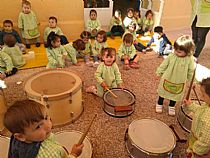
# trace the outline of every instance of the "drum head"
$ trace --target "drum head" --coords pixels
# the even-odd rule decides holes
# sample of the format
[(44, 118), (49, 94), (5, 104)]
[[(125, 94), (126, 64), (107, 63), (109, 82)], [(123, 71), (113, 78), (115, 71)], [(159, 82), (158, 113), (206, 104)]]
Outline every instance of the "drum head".
[(175, 137), (173, 133), (169, 127), (164, 123), (158, 120), (154, 119), (143, 119), (139, 120), (136, 120), (134, 121), (129, 125), (128, 132), (129, 137), (133, 143), (134, 144), (139, 148), (149, 153), (158, 154), (167, 153), (171, 151), (175, 148), (175, 141), (176, 143)]
[(8, 156), (9, 147), (10, 139), (9, 138), (0, 136), (0, 154), (2, 158), (7, 158)]
[(111, 89), (111, 90), (117, 97), (116, 99), (109, 91), (105, 92), (104, 96), (103, 96), (105, 103), (106, 103), (111, 106), (127, 106), (131, 105), (135, 103), (135, 95), (133, 93), (126, 89), (122, 89), (124, 90), (117, 88), (119, 89), (115, 88), (117, 89)]
[[(56, 140), (69, 150), (70, 150), (69, 153), (70, 153), (72, 148), (74, 144), (77, 144), (82, 135), (83, 134), (77, 131), (69, 131), (67, 132), (62, 132), (55, 134), (55, 136)], [(83, 150), (81, 154), (78, 158), (91, 158), (92, 156), (92, 147), (90, 142), (88, 138), (89, 137), (86, 137), (83, 142), (84, 145)]]

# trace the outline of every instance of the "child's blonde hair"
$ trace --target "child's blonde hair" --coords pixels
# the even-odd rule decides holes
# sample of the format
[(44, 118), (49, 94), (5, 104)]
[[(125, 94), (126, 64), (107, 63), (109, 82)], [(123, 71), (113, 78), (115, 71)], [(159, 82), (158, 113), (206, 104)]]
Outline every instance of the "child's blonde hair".
[(133, 35), (130, 33), (126, 33), (123, 38), (123, 42), (128, 43), (133, 43)]
[[(114, 63), (116, 60), (116, 49), (115, 48), (107, 47), (108, 48), (103, 48), (101, 51), (102, 58), (104, 56), (107, 51), (107, 56), (111, 56), (110, 57), (114, 56), (115, 58)], [(102, 61), (104, 60), (102, 59), (101, 59)]]
[(29, 5), (31, 8), (31, 3), (27, 0), (22, 0), (22, 6), (25, 5)]
[(188, 56), (193, 54), (194, 53), (195, 45), (192, 38), (190, 36), (186, 35), (184, 35), (180, 36), (175, 42), (174, 45), (174, 49), (176, 50), (180, 50), (185, 52)]
[(3, 119), (4, 125), (11, 133), (24, 133), (24, 129), (26, 128), (35, 122), (38, 122), (44, 119), (44, 112), (45, 106), (38, 103), (34, 101), (28, 100), (21, 100), (23, 101), (19, 101), (15, 102), (11, 107), (10, 106), (4, 115), (4, 121)]

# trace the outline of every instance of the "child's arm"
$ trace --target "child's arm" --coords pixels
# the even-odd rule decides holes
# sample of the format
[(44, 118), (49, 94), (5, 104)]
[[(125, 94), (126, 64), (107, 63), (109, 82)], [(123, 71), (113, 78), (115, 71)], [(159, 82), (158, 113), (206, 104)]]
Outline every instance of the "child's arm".
[(95, 78), (98, 83), (102, 86), (105, 91), (108, 87), (106, 84), (106, 83), (102, 77), (103, 69), (104, 69), (101, 63), (97, 68), (96, 72), (95, 73)]
[(50, 50), (48, 47), (46, 50), (48, 60), (50, 64), (51, 65), (56, 67), (58, 63), (58, 61), (54, 58), (52, 54), (54, 54), (53, 50)]
[(161, 64), (157, 69), (156, 72), (157, 76), (162, 76), (167, 68), (169, 64), (171, 55), (169, 55)]
[(1, 57), (4, 63), (5, 63), (6, 71), (8, 73), (10, 73), (12, 70), (14, 66), (12, 62), (12, 60), (10, 56), (6, 53), (5, 54), (2, 50), (1, 55)]
[(13, 30), (14, 35), (18, 43), (22, 43), (21, 39), (17, 31), (15, 30)]
[(95, 40), (93, 45), (92, 50), (94, 56), (96, 56), (100, 53), (97, 51), (97, 45), (98, 45), (96, 40)]
[(97, 24), (96, 29), (99, 30), (101, 29), (101, 24), (99, 20), (97, 20)]
[(3, 34), (0, 30), (0, 49), (3, 44)]
[[(81, 155), (83, 147), (84, 147), (84, 144), (79, 145), (75, 144), (74, 144), (71, 151), (70, 155), (72, 155), (76, 158)], [(71, 158), (71, 157), (70, 156), (70, 158)]]
[(147, 47), (150, 47), (151, 45), (154, 41), (154, 37), (153, 36), (149, 42), (148, 41)]
[(197, 104), (196, 103), (191, 101), (190, 99), (188, 100), (184, 99), (184, 101), (186, 108), (190, 111), (194, 112), (195, 113), (201, 106)]
[(119, 68), (116, 63), (112, 64), (114, 65), (114, 68), (116, 79), (115, 78), (117, 85), (120, 85), (118, 86), (122, 88), (122, 85), (123, 81), (121, 77), (121, 72), (120, 74)]
[(188, 70), (188, 71), (187, 77), (188, 81), (191, 81), (192, 79), (195, 68), (194, 63), (195, 65), (194, 58), (195, 57), (191, 56), (189, 65)]
[(125, 54), (123, 45), (122, 43), (118, 50), (118, 55), (121, 60), (122, 58)]

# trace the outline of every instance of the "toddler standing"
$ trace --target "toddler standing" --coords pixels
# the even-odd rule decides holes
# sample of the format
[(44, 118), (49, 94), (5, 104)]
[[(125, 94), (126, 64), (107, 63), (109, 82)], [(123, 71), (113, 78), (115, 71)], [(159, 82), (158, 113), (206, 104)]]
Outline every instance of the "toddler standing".
[(38, 23), (36, 17), (34, 13), (31, 9), (31, 4), (30, 2), (26, 0), (22, 0), (22, 12), (20, 12), (18, 20), (18, 26), (21, 32), (23, 40), (24, 38), (26, 43), (26, 48), (30, 49), (30, 40), (35, 39), (36, 41), (36, 47), (39, 47), (40, 45), (40, 33), (38, 29)]
[(182, 35), (176, 41), (175, 40), (173, 53), (169, 54), (169, 55), (162, 63), (157, 69), (156, 73), (158, 77), (161, 77), (160, 82), (158, 88), (158, 93), (159, 97), (158, 101), (156, 105), (156, 112), (158, 113), (162, 113), (164, 99), (166, 99), (170, 100), (170, 102), (168, 108), (168, 114), (172, 116), (176, 115), (175, 114), (175, 105), (177, 101), (181, 101), (183, 99), (184, 91), (185, 93), (186, 82), (191, 80), (193, 74), (194, 68), (194, 59), (192, 55), (194, 51), (194, 43), (192, 39), (188, 36), (186, 35)]

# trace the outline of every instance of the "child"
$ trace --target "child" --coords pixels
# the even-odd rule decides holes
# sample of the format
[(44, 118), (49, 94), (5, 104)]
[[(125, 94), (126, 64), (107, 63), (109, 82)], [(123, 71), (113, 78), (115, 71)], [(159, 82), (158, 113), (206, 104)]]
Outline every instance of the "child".
[(57, 26), (57, 18), (53, 16), (51, 17), (49, 17), (49, 23), (48, 27), (45, 28), (44, 33), (44, 43), (46, 48), (47, 46), (47, 38), (50, 33), (51, 32), (53, 31), (54, 32), (58, 35), (60, 36), (61, 40), (61, 45), (63, 45), (69, 43), (67, 39), (64, 35), (60, 27)]
[(124, 61), (124, 67), (122, 67), (126, 70), (130, 69), (131, 68), (139, 69), (139, 65), (137, 63), (140, 57), (140, 54), (135, 52), (137, 51), (136, 50), (133, 44), (133, 35), (129, 33), (126, 33), (123, 38), (123, 42), (120, 47), (118, 51), (119, 59), (120, 57), (121, 61)]
[(97, 14), (96, 10), (92, 9), (91, 8), (89, 16), (90, 18), (87, 22), (87, 31), (88, 31), (90, 32), (92, 37), (95, 37), (96, 36), (98, 31), (101, 29), (101, 25), (99, 21), (98, 19), (97, 21)]
[(85, 63), (89, 61), (89, 57), (84, 54), (83, 53), (85, 49), (85, 44), (83, 40), (79, 39), (75, 41), (74, 41), (72, 45), (70, 44), (65, 45), (64, 48), (66, 49), (67, 53), (66, 63), (72, 62), (72, 63), (77, 66), (81, 65), (77, 63), (77, 58), (82, 58), (80, 57), (84, 58)]
[(174, 116), (175, 114), (175, 105), (177, 101), (181, 101), (183, 97), (185, 90), (185, 86), (187, 81), (191, 80), (193, 74), (194, 68), (194, 59), (192, 55), (195, 46), (194, 45), (193, 41), (190, 37), (186, 35), (182, 35), (176, 41), (175, 40), (173, 53), (169, 54), (169, 55), (162, 63), (159, 67), (158, 67), (156, 72), (157, 76), (161, 77), (160, 82), (158, 88), (158, 93), (159, 97), (158, 101), (156, 105), (156, 112), (158, 113), (162, 113), (164, 99), (166, 99), (170, 100), (168, 111), (169, 115)]
[(22, 53), (20, 49), (16, 44), (16, 40), (14, 36), (12, 34), (8, 34), (6, 35), (5, 35), (3, 40), (5, 44), (5, 45), (2, 50), (3, 51), (9, 55), (11, 57), (13, 65), (14, 65), (14, 67), (18, 68), (24, 65), (25, 65), (25, 61), (23, 57)]
[(21, 32), (23, 40), (24, 38), (26, 43), (26, 48), (30, 49), (30, 40), (35, 39), (36, 41), (36, 47), (39, 47), (40, 45), (40, 33), (38, 29), (38, 23), (36, 17), (34, 13), (31, 9), (31, 4), (30, 2), (26, 0), (22, 0), (22, 12), (20, 12), (18, 20), (18, 26)]
[(154, 24), (153, 18), (153, 14), (152, 10), (148, 10), (146, 13), (144, 18), (143, 19), (143, 24), (142, 28), (143, 32), (151, 32)]
[(187, 158), (195, 158), (206, 157), (206, 158), (210, 156), (210, 78), (209, 78), (202, 80), (200, 89), (205, 103), (200, 106), (194, 102), (192, 104), (191, 100), (184, 100), (185, 104), (185, 106), (188, 110), (193, 112), (194, 114), (192, 123), (191, 132), (188, 138), (190, 139), (188, 141), (189, 145), (187, 151), (189, 154)]
[(98, 67), (96, 71), (95, 76), (97, 83), (95, 88), (95, 86), (91, 86), (86, 89), (86, 92), (92, 93), (99, 96), (100, 97), (102, 97), (104, 93), (107, 89), (118, 88), (116, 87), (123, 88), (123, 83), (119, 69), (115, 61), (116, 61), (116, 50), (113, 48), (109, 48), (109, 47), (107, 48), (103, 48), (101, 52), (102, 54), (102, 61)]
[(163, 33), (163, 27), (161, 26), (156, 26), (154, 29), (154, 34), (153, 36), (147, 45), (147, 47), (150, 47), (152, 43), (155, 43), (156, 46), (153, 49), (155, 52), (159, 54), (159, 56), (168, 55), (170, 53), (171, 53), (172, 48), (172, 44), (171, 43), (167, 37), (166, 34)]
[(113, 39), (114, 39), (114, 35), (117, 33), (121, 33), (120, 34), (121, 37), (124, 33), (123, 25), (122, 23), (121, 14), (120, 10), (116, 10), (113, 17), (112, 18), (110, 22), (110, 28), (111, 36), (109, 36)]
[(127, 14), (123, 21), (123, 23), (126, 30), (131, 23), (135, 23), (134, 14), (134, 9), (132, 8), (128, 8), (127, 10)]
[(90, 41), (91, 36), (90, 32), (86, 31), (83, 31), (80, 35), (81, 38), (85, 44), (85, 51), (84, 49), (83, 53), (86, 57), (86, 64), (90, 66), (94, 65), (92, 64), (94, 63), (90, 61), (90, 56), (92, 55), (92, 51), (91, 40)]
[(34, 101), (28, 100), (16, 101), (11, 107), (10, 106), (4, 115), (4, 125), (12, 134), (10, 141), (9, 151), (8, 156), (10, 158), (24, 157), (31, 158), (43, 158), (47, 157), (52, 158), (75, 158), (82, 153), (83, 144), (79, 145), (75, 144), (72, 148), (70, 155), (67, 150), (60, 144), (56, 141), (53, 133), (51, 133), (52, 128), (52, 124), (51, 120), (46, 111), (45, 106), (42, 105)]
[(137, 26), (138, 30), (137, 28), (136, 32), (138, 34), (142, 33), (142, 21), (140, 11), (139, 9), (135, 9), (134, 12), (134, 18), (136, 22), (134, 23), (136, 23), (138, 27)]
[(12, 61), (11, 57), (6, 53), (4, 51), (0, 51), (0, 77), (2, 80), (9, 76), (14, 75), (12, 74), (16, 74), (17, 70), (18, 69), (14, 67)]
[(93, 50), (92, 48), (93, 52), (93, 57), (94, 61), (93, 66), (96, 67), (99, 65), (98, 59), (102, 58), (101, 57), (101, 52), (102, 48), (104, 48), (108, 47), (106, 40), (107, 42), (107, 36), (105, 31), (102, 30), (98, 32), (96, 38), (96, 39), (93, 45)]
[(3, 39), (5, 35), (10, 34), (14, 36), (17, 42), (16, 45), (18, 45), (18, 46), (23, 53), (26, 53), (25, 46), (22, 42), (20, 37), (17, 31), (13, 29), (13, 22), (10, 20), (5, 20), (3, 23), (3, 29), (1, 33), (0, 31), (0, 47), (3, 47), (4, 44)]
[(64, 47), (61, 45), (60, 40), (60, 36), (56, 34), (54, 33), (56, 32), (51, 32), (48, 37), (47, 40), (48, 49), (47, 47), (46, 50), (48, 61), (48, 63), (46, 67), (47, 68), (64, 68), (65, 66), (65, 60), (67, 53)]

